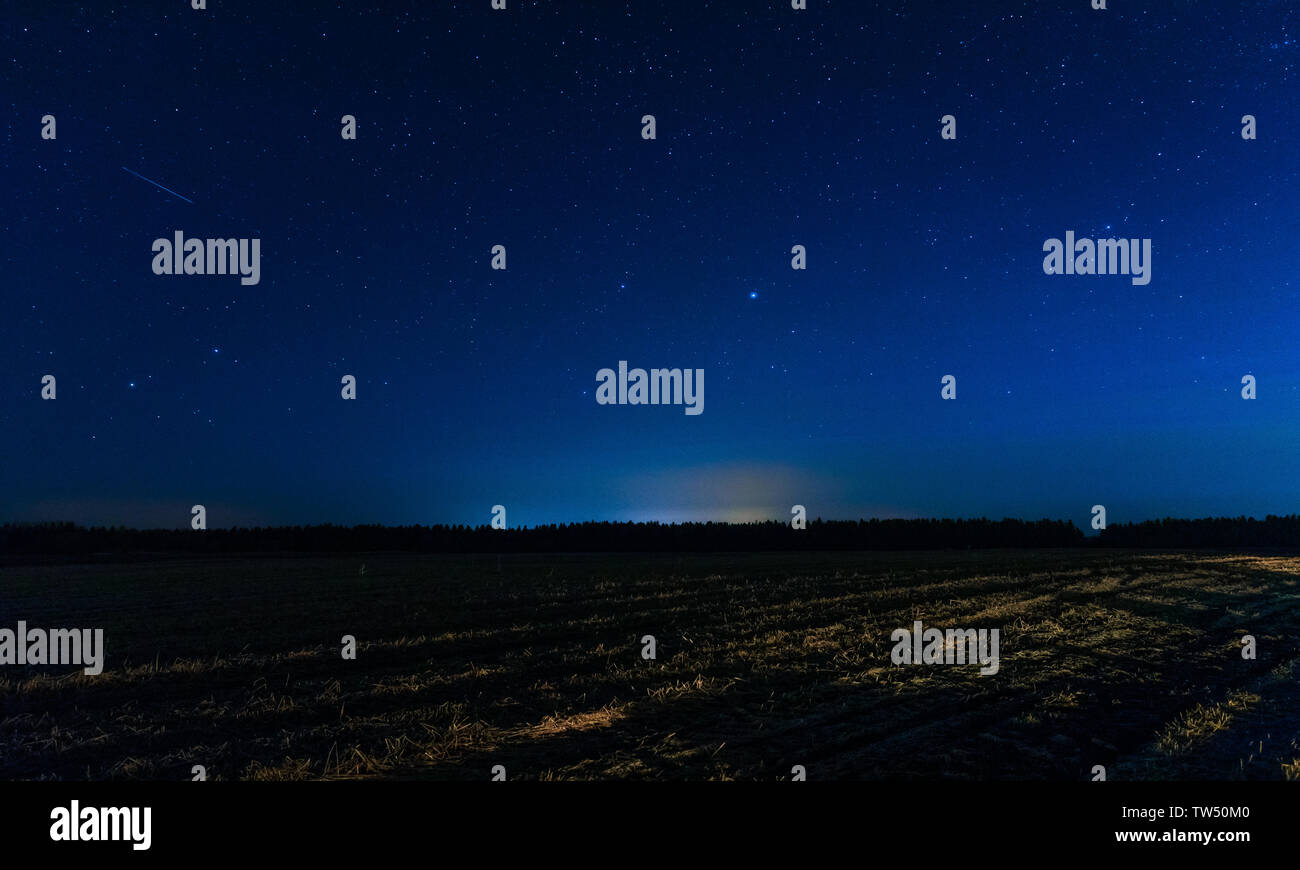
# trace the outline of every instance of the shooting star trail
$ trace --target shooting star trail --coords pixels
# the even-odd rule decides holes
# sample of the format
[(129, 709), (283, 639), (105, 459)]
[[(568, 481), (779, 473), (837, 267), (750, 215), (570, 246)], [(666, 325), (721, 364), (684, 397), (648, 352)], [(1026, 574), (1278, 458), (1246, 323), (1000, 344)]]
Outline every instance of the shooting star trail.
[(163, 190), (193, 205), (193, 201), (182, 195), (159, 184), (131, 170), (124, 166), (120, 167), (131, 174), (146, 181)]

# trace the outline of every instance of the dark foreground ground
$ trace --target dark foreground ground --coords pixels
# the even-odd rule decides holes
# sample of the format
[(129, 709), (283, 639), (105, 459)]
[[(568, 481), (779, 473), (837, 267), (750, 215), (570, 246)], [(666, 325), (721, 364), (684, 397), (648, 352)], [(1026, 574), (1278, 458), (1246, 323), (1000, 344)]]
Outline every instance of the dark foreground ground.
[[(104, 628), (107, 652), (104, 674), (89, 677), (72, 667), (0, 667), (0, 779), (190, 779), (193, 765), (204, 765), (209, 779), (411, 778), (487, 780), (499, 764), (509, 779), (788, 779), (799, 764), (810, 779), (1093, 779), (1093, 765), (1104, 765), (1108, 779), (1300, 779), (1300, 556), (1079, 551), (661, 556), (393, 556), (167, 559), (0, 566), (0, 627)], [(975, 665), (895, 666), (889, 634), (920, 619), (928, 627), (999, 628), (1000, 671), (985, 677)], [(357, 637), (357, 660), (341, 658), (341, 637)], [(1257, 659), (1242, 659), (1241, 638), (1256, 638)], [(657, 659), (641, 658), (645, 634), (656, 639)]]

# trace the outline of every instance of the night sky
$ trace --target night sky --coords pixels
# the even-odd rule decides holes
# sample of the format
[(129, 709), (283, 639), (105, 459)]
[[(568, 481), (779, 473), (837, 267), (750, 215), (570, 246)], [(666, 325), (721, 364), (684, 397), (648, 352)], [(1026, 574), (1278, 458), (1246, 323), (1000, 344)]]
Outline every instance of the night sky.
[[(873, 0), (810, 0), (804, 12), (781, 0), (539, 0), (359, 3), (173, 2), (14, 3), (0, 31), (6, 125), (0, 347), (0, 519), (186, 528), (192, 504), (207, 506), (209, 527), (313, 523), (485, 523), (502, 503), (510, 526), (569, 521), (787, 518), (797, 502), (813, 517), (1058, 517), (1087, 528), (1093, 504), (1105, 504), (1111, 523), (1156, 517), (1290, 513), (1300, 510), (1300, 318), (1297, 314), (1300, 17), (1292, 0), (1241, 3), (1035, 2), (878, 3)], [(260, 283), (244, 286), (238, 276), (154, 275), (152, 243), (180, 231), (188, 237), (261, 239)], [(704, 369), (704, 413), (687, 416), (681, 406), (597, 405), (596, 372), (627, 366)], [(1044, 275), (1044, 241), (1070, 231), (1082, 238), (1151, 238), (1151, 277)], [(57, 400), (41, 400), (43, 375), (57, 376)], [(792, 246), (807, 247), (807, 270), (791, 269)], [(956, 116), (957, 139), (939, 137), (944, 114)], [(957, 377), (956, 401), (939, 396), (945, 374)], [(495, 244), (507, 247), (507, 270), (490, 268)], [(1258, 399), (1241, 398), (1243, 375), (1256, 376)], [(356, 141), (340, 137), (344, 114), (356, 116)], [(357, 400), (340, 398), (346, 374), (357, 376)], [(1242, 139), (1244, 114), (1257, 117), (1258, 139)], [(41, 138), (43, 115), (56, 116), (57, 139)], [(657, 139), (641, 138), (644, 114), (655, 115)]]

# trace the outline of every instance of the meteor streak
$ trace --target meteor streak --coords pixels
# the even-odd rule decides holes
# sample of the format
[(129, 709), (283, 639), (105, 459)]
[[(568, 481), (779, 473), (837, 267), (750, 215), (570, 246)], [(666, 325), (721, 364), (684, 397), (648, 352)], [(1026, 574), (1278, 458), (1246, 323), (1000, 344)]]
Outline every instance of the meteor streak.
[(193, 201), (184, 196), (149, 179), (142, 175), (131, 170), (124, 166), (120, 167), (131, 174), (136, 176), (173, 195), (193, 205)]

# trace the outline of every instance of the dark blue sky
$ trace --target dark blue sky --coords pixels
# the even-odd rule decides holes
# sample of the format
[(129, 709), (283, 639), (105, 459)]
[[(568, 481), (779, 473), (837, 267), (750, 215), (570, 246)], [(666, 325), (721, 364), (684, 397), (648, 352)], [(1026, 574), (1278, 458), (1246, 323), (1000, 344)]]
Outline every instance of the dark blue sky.
[[(487, 2), (282, 5), (214, 0), (201, 12), (185, 3), (19, 4), (2, 29), (7, 118), (0, 377), (0, 520), (66, 519), (88, 524), (188, 526), (191, 504), (207, 505), (209, 526), (322, 522), (483, 523), (503, 503), (511, 526), (586, 519), (743, 519), (784, 516), (799, 502), (814, 516), (1052, 516), (1087, 526), (1092, 504), (1106, 504), (1110, 523), (1151, 517), (1291, 513), (1300, 509), (1300, 322), (1296, 302), (1300, 19), (1289, 2), (1164, 4), (1119, 2), (1099, 13), (1087, 1), (908, 4), (812, 0), (798, 13), (785, 2), (525, 2), (494, 13)], [(188, 237), (260, 238), (261, 278), (153, 275), (151, 243), (180, 230)], [(1151, 238), (1153, 277), (1044, 275), (1042, 243), (1072, 230), (1080, 237)], [(704, 408), (597, 405), (596, 371), (618, 365), (704, 369)], [(942, 375), (958, 377), (957, 401), (940, 400)], [(507, 246), (508, 270), (490, 270), (492, 245)], [(793, 244), (808, 247), (807, 271), (789, 268)], [(940, 140), (939, 116), (952, 113), (959, 138)], [(342, 375), (358, 377), (358, 400), (340, 399)], [(40, 400), (42, 375), (58, 377), (58, 399)], [(641, 139), (641, 115), (656, 115), (657, 140)], [(1257, 116), (1258, 140), (1241, 138), (1243, 114)], [(340, 138), (342, 115), (357, 117), (356, 141)], [(193, 200), (187, 203), (124, 171), (124, 166)], [(42, 140), (40, 118), (57, 117), (57, 140)], [(1258, 399), (1240, 398), (1246, 373), (1258, 378)]]

